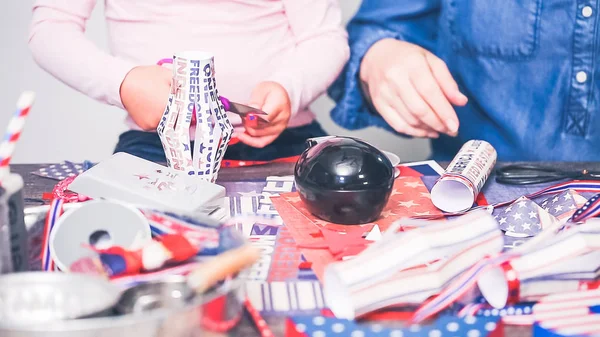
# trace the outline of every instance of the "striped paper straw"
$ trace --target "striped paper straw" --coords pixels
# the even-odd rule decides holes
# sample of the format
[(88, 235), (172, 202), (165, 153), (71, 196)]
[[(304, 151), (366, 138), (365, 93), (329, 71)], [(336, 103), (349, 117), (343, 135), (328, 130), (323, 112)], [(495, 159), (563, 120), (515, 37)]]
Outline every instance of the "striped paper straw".
[(13, 154), (15, 146), (20, 136), (24, 126), (26, 118), (33, 103), (35, 98), (35, 93), (31, 91), (27, 91), (22, 93), (17, 102), (17, 109), (8, 125), (6, 135), (1, 145), (0, 143), (0, 174), (3, 176), (9, 173), (9, 164)]

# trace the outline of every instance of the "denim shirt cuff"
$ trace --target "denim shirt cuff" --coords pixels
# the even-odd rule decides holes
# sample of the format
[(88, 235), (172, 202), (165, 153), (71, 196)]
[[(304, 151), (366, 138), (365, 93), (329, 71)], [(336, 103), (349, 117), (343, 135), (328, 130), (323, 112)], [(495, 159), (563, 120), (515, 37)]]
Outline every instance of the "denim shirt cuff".
[(392, 132), (396, 133), (380, 115), (371, 109), (369, 103), (362, 92), (359, 75), (361, 63), (364, 56), (371, 46), (382, 39), (389, 38), (400, 39), (400, 34), (393, 31), (377, 27), (356, 27), (361, 30), (354, 38), (350, 37), (351, 56), (342, 73), (328, 90), (329, 96), (338, 103), (331, 112), (331, 117), (334, 122), (342, 127), (351, 130), (361, 129), (372, 126), (380, 127)]

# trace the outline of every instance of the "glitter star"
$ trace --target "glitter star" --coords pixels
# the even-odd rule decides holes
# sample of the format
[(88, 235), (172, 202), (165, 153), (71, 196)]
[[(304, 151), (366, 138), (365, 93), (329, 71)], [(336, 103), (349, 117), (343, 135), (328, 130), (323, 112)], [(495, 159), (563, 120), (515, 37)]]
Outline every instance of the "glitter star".
[(410, 201), (403, 202), (399, 202), (398, 205), (401, 206), (409, 208), (413, 206), (419, 206), (419, 204), (414, 203), (413, 200), (408, 200)]

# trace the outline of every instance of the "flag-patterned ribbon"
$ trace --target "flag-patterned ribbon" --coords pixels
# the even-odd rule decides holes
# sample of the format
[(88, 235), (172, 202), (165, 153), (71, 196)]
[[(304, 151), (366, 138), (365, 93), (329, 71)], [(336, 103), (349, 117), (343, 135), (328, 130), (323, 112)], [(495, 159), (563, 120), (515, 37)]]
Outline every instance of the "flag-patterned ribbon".
[[(524, 196), (529, 199), (533, 199), (542, 196), (556, 194), (566, 191), (570, 189), (580, 193), (585, 192), (593, 192), (600, 193), (600, 181), (590, 180), (575, 180), (573, 181), (568, 181), (553, 185), (538, 191)], [(414, 218), (429, 219), (433, 219), (442, 217), (462, 215), (468, 212), (480, 209), (487, 209), (491, 207), (495, 208), (505, 206), (515, 202), (520, 198), (497, 203), (490, 205), (474, 207), (467, 211), (454, 213), (445, 213), (434, 215), (415, 216)]]

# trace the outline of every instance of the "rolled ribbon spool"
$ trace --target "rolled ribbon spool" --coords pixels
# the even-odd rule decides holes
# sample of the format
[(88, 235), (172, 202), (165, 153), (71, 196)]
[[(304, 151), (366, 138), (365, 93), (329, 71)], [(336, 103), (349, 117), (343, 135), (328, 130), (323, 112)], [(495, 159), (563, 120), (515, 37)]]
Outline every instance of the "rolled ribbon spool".
[(431, 199), (433, 204), (439, 209), (446, 212), (462, 212), (471, 208), (493, 169), (497, 159), (497, 153), (491, 144), (482, 140), (470, 140), (462, 146), (458, 153), (451, 162), (445, 172), (438, 180), (433, 187), (431, 191)]

